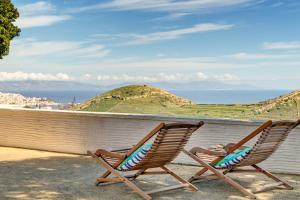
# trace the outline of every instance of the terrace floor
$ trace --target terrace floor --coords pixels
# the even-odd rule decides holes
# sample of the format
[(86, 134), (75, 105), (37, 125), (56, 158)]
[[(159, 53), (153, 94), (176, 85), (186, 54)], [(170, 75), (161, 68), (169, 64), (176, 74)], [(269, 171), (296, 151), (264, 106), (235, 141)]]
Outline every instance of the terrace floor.
[[(69, 199), (84, 200), (82, 199), (94, 200), (101, 199), (117, 200), (119, 199), (126, 200), (141, 199), (138, 195), (132, 192), (124, 184), (118, 184), (100, 187), (94, 186), (94, 180), (103, 171), (90, 157), (65, 154), (14, 148), (0, 147), (0, 200), (11, 199)], [(204, 182), (194, 184), (199, 188), (199, 192), (191, 192), (179, 189), (174, 191), (155, 195), (154, 199), (170, 200), (173, 199), (189, 199), (193, 200), (200, 199), (209, 199), (213, 200), (228, 199), (247, 199), (240, 193), (220, 180), (216, 181)], [(295, 187), (294, 191), (282, 190), (275, 190), (263, 193), (257, 195), (258, 199), (279, 199), (290, 200), (300, 199), (300, 176), (292, 175), (279, 175), (279, 176), (285, 179)], [(143, 176), (136, 181), (138, 185), (147, 190), (151, 189), (160, 185), (176, 183), (168, 176)], [(237, 181), (243, 185), (255, 187), (265, 184), (269, 180), (262, 176), (258, 176), (254, 173), (244, 173), (242, 174), (237, 172), (230, 175), (234, 178), (238, 177)], [(176, 171), (186, 179), (199, 169), (197, 167), (177, 165), (170, 165), (169, 167)], [(255, 184), (252, 180), (256, 180)]]

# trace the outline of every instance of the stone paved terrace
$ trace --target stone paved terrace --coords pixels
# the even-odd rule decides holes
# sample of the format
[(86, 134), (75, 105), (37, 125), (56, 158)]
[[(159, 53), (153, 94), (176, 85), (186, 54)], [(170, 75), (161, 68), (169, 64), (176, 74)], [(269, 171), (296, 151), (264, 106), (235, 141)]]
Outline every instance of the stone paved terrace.
[[(75, 155), (14, 148), (0, 147), (0, 200), (11, 199), (20, 199), (24, 200), (31, 199), (70, 199), (81, 200), (86, 199), (91, 200), (104, 199), (115, 200), (121, 199), (128, 200), (141, 199), (138, 195), (132, 192), (123, 184), (118, 184), (101, 187), (94, 187), (94, 179), (103, 171), (93, 160), (88, 157)], [(178, 190), (154, 195), (154, 199), (168, 200), (175, 199), (209, 199), (213, 200), (228, 199), (247, 199), (238, 192), (221, 181), (209, 181), (195, 184), (200, 190), (195, 193), (183, 190)], [(256, 195), (260, 199), (289, 199), (293, 200), (300, 199), (300, 176), (279, 174), (277, 175), (285, 179), (295, 187), (294, 191), (282, 190), (274, 190)], [(266, 183), (267, 179), (254, 173), (244, 173), (242, 174), (237, 172), (231, 175), (233, 178), (238, 177), (238, 182), (246, 186), (256, 187)], [(145, 176), (138, 179), (138, 185), (145, 189), (149, 189), (166, 183), (173, 184), (173, 179), (166, 176)], [(176, 171), (182, 176), (186, 178), (195, 172), (198, 168), (190, 166), (176, 165), (170, 165), (169, 167)], [(253, 185), (253, 180), (257, 181)]]

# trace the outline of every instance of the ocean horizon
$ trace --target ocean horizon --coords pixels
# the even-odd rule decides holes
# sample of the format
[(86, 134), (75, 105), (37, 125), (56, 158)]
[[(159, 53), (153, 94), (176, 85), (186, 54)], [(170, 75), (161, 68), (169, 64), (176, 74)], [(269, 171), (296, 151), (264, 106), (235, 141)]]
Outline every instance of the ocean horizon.
[[(188, 99), (196, 103), (203, 104), (241, 104), (256, 103), (272, 98), (287, 94), (294, 90), (167, 90), (174, 94)], [(59, 103), (66, 103), (73, 102), (74, 98), (76, 103), (81, 103), (95, 96), (103, 93), (108, 90), (98, 90), (100, 91), (92, 90), (93, 91), (85, 90), (80, 91), (4, 91), (7, 92), (18, 93), (24, 96), (31, 97), (45, 97)]]

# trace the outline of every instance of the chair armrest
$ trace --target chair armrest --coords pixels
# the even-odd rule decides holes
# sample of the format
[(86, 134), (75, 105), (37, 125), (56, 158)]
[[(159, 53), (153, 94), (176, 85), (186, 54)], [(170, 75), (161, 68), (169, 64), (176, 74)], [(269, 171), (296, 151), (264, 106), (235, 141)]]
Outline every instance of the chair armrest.
[[(222, 148), (226, 151), (227, 152), (237, 144), (235, 143), (229, 143), (227, 144)], [(242, 150), (248, 147), (246, 146), (242, 146), (237, 149)]]
[(126, 154), (119, 153), (103, 150), (105, 149), (98, 149), (95, 154), (95, 155), (99, 156), (103, 156), (107, 157), (120, 159), (120, 160), (125, 158), (126, 156)]
[(226, 152), (225, 151), (223, 152), (210, 150), (208, 149), (204, 149), (199, 147), (195, 147), (191, 149), (190, 152), (195, 155), (197, 153), (201, 153), (213, 156), (223, 157), (226, 156)]

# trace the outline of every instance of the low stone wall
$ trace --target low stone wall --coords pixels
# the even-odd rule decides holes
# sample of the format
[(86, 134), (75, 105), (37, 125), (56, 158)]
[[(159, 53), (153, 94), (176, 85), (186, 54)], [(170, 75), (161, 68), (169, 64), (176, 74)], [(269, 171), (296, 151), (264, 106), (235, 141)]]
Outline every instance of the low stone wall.
[[(48, 111), (20, 109), (0, 109), (0, 146), (4, 146), (25, 148), (79, 154), (85, 154), (87, 150), (94, 150), (100, 148), (116, 148), (129, 146), (135, 144), (158, 124), (161, 122), (195, 122), (203, 120), (206, 124), (195, 133), (188, 144), (187, 149), (197, 146), (206, 147), (218, 143), (225, 143), (238, 141), (256, 128), (261, 122), (208, 119), (181, 117), (169, 117), (148, 115), (130, 114), (98, 113), (66, 111)], [(261, 165), (270, 170), (278, 172), (300, 174), (300, 147), (299, 143), (300, 139), (300, 128), (296, 128), (275, 154)], [(192, 164), (193, 161), (182, 154), (176, 160), (176, 162)]]

